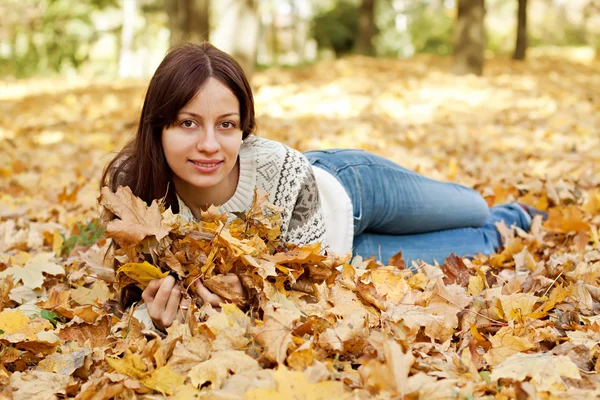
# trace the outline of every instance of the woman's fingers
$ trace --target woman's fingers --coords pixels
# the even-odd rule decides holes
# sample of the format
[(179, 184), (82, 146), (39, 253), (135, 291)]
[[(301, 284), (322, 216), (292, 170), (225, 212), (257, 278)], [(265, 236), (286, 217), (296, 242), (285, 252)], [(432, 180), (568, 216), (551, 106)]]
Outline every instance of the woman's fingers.
[(164, 326), (170, 326), (173, 322), (177, 315), (179, 310), (179, 306), (181, 298), (181, 289), (179, 285), (174, 285), (171, 290), (170, 294), (162, 316), (162, 321)]
[(223, 298), (211, 292), (198, 280), (196, 284), (196, 291), (199, 296), (203, 302), (208, 302), (213, 306), (218, 307), (222, 303), (227, 302)]
[(143, 301), (148, 304), (152, 302), (163, 281), (163, 279), (157, 279), (150, 281), (150, 282), (144, 291), (143, 290), (142, 297)]

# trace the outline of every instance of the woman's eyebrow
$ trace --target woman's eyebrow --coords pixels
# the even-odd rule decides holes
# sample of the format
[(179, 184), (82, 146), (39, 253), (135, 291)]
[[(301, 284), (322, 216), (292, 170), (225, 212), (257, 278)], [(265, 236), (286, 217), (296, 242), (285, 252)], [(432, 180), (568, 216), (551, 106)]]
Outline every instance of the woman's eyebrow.
[[(200, 119), (202, 119), (202, 116), (193, 112), (189, 111), (181, 111), (180, 114), (186, 114), (194, 117)], [(221, 118), (231, 116), (239, 116), (239, 113), (235, 112), (231, 112), (219, 116), (218, 118)]]

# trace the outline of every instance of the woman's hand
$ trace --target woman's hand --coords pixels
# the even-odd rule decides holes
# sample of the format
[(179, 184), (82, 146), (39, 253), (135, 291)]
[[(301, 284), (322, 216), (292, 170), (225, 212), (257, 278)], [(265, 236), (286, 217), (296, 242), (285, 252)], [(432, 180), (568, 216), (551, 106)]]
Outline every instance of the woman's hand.
[[(196, 291), (202, 303), (208, 303), (215, 307), (220, 307), (220, 303), (228, 303), (228, 301), (222, 297), (212, 292), (205, 286), (204, 286), (200, 280), (196, 280)], [(234, 293), (245, 299), (247, 298), (247, 294), (240, 280), (237, 275), (231, 273), (222, 276), (222, 281), (226, 283), (232, 287)]]
[(182, 295), (182, 288), (180, 284), (176, 283), (175, 279), (171, 275), (164, 278), (152, 280), (142, 294), (142, 298), (147, 308), (149, 314), (157, 328), (163, 331), (173, 323), (176, 318), (183, 322), (186, 312), (182, 309), (180, 311), (180, 303)]

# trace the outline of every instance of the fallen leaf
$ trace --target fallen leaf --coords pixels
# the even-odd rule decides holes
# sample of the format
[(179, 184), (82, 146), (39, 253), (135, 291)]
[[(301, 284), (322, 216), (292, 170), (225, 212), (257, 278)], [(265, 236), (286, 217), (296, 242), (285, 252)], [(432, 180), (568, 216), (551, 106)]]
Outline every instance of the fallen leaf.
[(310, 383), (301, 371), (290, 371), (281, 365), (273, 374), (277, 383), (277, 388), (273, 390), (257, 389), (248, 392), (246, 395), (246, 400), (266, 400), (270, 399), (277, 400), (286, 400), (305, 399), (318, 400), (341, 399), (346, 399), (350, 398), (350, 393), (346, 392), (342, 383), (334, 381), (327, 381), (316, 383)]
[(12, 395), (12, 399), (17, 400), (41, 400), (54, 399), (59, 395), (65, 395), (67, 385), (70, 379), (70, 375), (63, 375), (55, 373), (35, 371), (17, 372), (13, 373), (10, 378), (10, 385), (13, 389)]
[(299, 314), (283, 308), (277, 308), (273, 306), (265, 310), (262, 326), (250, 328), (250, 333), (258, 343), (262, 345), (264, 350), (263, 355), (269, 360), (274, 361), (281, 365), (287, 357), (287, 351), (289, 346), (292, 342), (292, 332), (294, 323), (300, 316)]
[(566, 356), (555, 356), (547, 354), (518, 354), (512, 355), (494, 368), (490, 377), (494, 382), (501, 378), (507, 378), (522, 381), (530, 376), (532, 383), (538, 391), (562, 392), (567, 389), (562, 377), (573, 379), (582, 379), (577, 366)]
[(0, 273), (0, 278), (4, 278), (8, 275), (12, 275), (14, 279), (15, 283), (22, 282), (24, 286), (34, 289), (36, 288), (40, 288), (44, 282), (44, 273), (51, 275), (64, 275), (64, 269), (65, 268), (49, 260), (53, 257), (53, 253), (39, 253), (22, 266), (16, 266), (10, 267)]
[(134, 281), (144, 290), (151, 280), (162, 279), (168, 275), (168, 271), (163, 272), (157, 267), (145, 261), (142, 263), (128, 263), (121, 266), (117, 269), (117, 274), (123, 273)]
[(189, 371), (188, 376), (191, 380), (192, 385), (197, 388), (201, 387), (210, 382), (211, 388), (216, 389), (220, 388), (225, 380), (232, 374), (260, 369), (258, 362), (241, 351), (231, 350), (213, 352), (210, 359), (199, 364)]
[(103, 187), (99, 199), (99, 204), (111, 211), (117, 218), (112, 220), (107, 224), (106, 231), (108, 236), (113, 238), (118, 243), (125, 248), (129, 248), (138, 244), (145, 238), (149, 236), (154, 236), (159, 241), (169, 234), (169, 230), (162, 225), (162, 216), (158, 202), (154, 200), (149, 207), (140, 199), (133, 195), (129, 187), (119, 187), (114, 194), (108, 187)]

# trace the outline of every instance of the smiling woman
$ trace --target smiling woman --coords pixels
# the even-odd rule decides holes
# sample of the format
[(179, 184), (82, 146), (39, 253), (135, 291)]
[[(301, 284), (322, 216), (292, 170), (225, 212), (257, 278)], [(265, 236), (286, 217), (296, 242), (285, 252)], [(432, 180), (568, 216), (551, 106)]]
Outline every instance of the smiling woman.
[[(187, 45), (171, 50), (158, 68), (149, 85), (136, 136), (106, 167), (102, 182), (115, 191), (119, 185), (129, 186), (134, 194), (149, 204), (154, 200), (164, 198), (167, 206), (187, 219), (200, 219), (201, 211), (214, 204), (229, 215), (250, 210), (255, 187), (268, 194), (268, 200), (281, 209), (282, 240), (300, 245), (320, 242), (329, 251), (376, 257), (383, 262), (401, 250), (406, 261), (421, 259), (428, 262), (441, 261), (453, 252), (461, 256), (493, 253), (500, 245), (502, 240), (495, 224), (500, 221), (527, 230), (536, 211), (516, 203), (489, 208), (481, 196), (471, 189), (456, 184), (434, 181), (373, 154), (361, 150), (345, 149), (316, 150), (303, 154), (281, 143), (252, 135), (255, 128), (253, 95), (243, 71), (233, 58), (205, 42), (200, 45)], [(162, 329), (172, 324), (186, 304), (181, 304), (181, 289), (172, 276), (151, 282), (141, 295), (155, 326)], [(195, 289), (201, 299), (216, 306), (225, 301), (197, 280)], [(244, 290), (237, 275), (229, 274), (223, 278), (243, 297)]]

